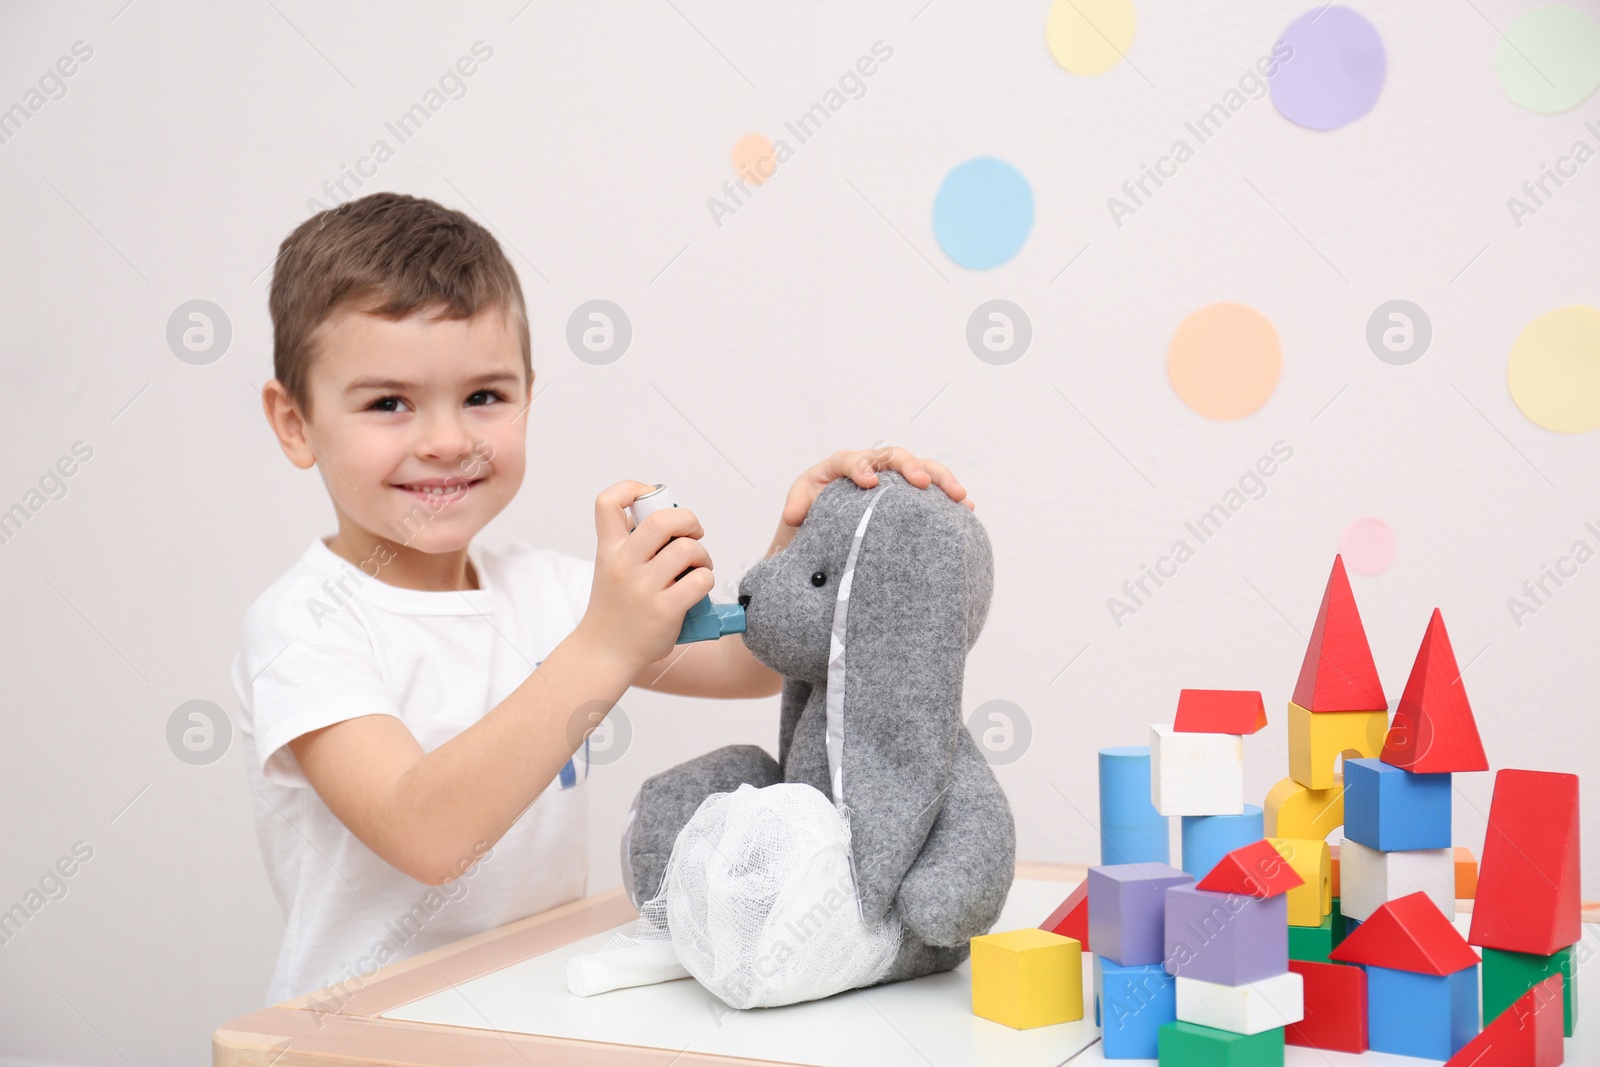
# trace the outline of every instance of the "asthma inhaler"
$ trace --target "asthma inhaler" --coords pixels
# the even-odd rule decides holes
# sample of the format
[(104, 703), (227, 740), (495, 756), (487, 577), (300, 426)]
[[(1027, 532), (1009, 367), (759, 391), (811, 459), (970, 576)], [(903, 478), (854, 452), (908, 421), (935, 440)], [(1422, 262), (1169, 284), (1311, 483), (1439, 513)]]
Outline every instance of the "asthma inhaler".
[[(713, 604), (708, 595), (690, 609), (686, 615), (676, 643), (680, 644), (698, 641), (714, 640), (726, 635), (745, 632), (745, 609), (737, 604)], [(655, 483), (654, 489), (638, 498), (625, 509), (635, 529), (645, 517), (656, 511), (675, 507), (663, 483)]]

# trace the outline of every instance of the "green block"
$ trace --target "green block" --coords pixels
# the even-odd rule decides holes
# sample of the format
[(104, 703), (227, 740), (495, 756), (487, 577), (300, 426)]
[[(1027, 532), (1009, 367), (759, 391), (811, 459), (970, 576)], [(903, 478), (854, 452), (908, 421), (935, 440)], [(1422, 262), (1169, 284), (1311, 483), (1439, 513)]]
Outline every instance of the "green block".
[[(1332, 962), (1327, 958), (1338, 942), (1335, 936), (1335, 916), (1329, 915), (1319, 927), (1288, 926), (1288, 953), (1290, 959), (1322, 963)], [(1342, 917), (1337, 924), (1342, 928)]]
[(1345, 923), (1341, 908), (1339, 897), (1332, 897), (1332, 903), (1331, 920), (1334, 933), (1334, 947), (1341, 943), (1346, 935)]
[(1537, 983), (1557, 973), (1563, 975), (1564, 1036), (1571, 1037), (1574, 1031), (1576, 1019), (1574, 988), (1576, 971), (1573, 958), (1573, 945), (1549, 955), (1530, 954), (1487, 948), (1482, 948), (1482, 1005), (1485, 1024), (1495, 1019)]
[(1283, 1067), (1285, 1060), (1284, 1028), (1277, 1028), (1248, 1036), (1185, 1022), (1179, 1021), (1161, 1025), (1158, 1031), (1159, 1063), (1164, 1067)]

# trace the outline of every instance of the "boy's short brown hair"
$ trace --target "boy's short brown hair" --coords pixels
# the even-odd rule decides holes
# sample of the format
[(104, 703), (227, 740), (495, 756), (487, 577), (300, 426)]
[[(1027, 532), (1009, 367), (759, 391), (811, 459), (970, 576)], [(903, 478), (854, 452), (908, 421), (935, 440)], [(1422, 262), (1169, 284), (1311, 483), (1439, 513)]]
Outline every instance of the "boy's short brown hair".
[(274, 375), (303, 412), (309, 412), (308, 372), (314, 355), (311, 335), (341, 306), (356, 305), (364, 312), (397, 320), (419, 310), (437, 306), (439, 318), (465, 319), (494, 307), (509, 315), (520, 341), (525, 372), (532, 383), (531, 344), (525, 304), (517, 275), (492, 234), (467, 216), (428, 199), (382, 191), (323, 211), (302, 222), (281, 244), (271, 284), (269, 307), (274, 330)]

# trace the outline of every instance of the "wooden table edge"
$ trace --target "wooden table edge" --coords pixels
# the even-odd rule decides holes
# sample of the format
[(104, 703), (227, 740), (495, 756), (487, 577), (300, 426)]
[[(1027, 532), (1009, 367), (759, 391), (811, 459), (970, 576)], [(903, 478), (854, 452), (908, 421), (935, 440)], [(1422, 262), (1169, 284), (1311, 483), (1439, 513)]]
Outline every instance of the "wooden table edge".
[[(214, 1067), (355, 1067), (449, 1067), (466, 1061), (484, 1067), (526, 1067), (553, 1062), (576, 1067), (669, 1067), (789, 1067), (781, 1061), (749, 1059), (675, 1050), (381, 1018), (383, 1012), (631, 921), (638, 914), (619, 886), (379, 968), (355, 984), (342, 983), (233, 1019), (213, 1032)], [(1017, 861), (1017, 879), (1076, 883), (1086, 877), (1086, 865)], [(1600, 903), (1584, 902), (1584, 922), (1600, 922)], [(1458, 911), (1470, 914), (1472, 901), (1458, 901)]]

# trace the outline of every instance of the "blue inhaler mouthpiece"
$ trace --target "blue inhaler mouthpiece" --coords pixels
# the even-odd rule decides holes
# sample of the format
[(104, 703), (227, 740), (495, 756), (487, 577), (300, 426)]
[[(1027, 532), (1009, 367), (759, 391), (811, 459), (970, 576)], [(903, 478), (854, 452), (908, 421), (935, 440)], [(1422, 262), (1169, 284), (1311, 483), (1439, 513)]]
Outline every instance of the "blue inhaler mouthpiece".
[[(677, 644), (717, 639), (723, 636), (745, 632), (745, 608), (738, 604), (714, 604), (707, 595), (687, 612), (677, 640)], [(638, 498), (626, 509), (635, 528), (648, 515), (656, 511), (677, 506), (670, 500), (663, 483), (656, 483), (653, 490)]]

